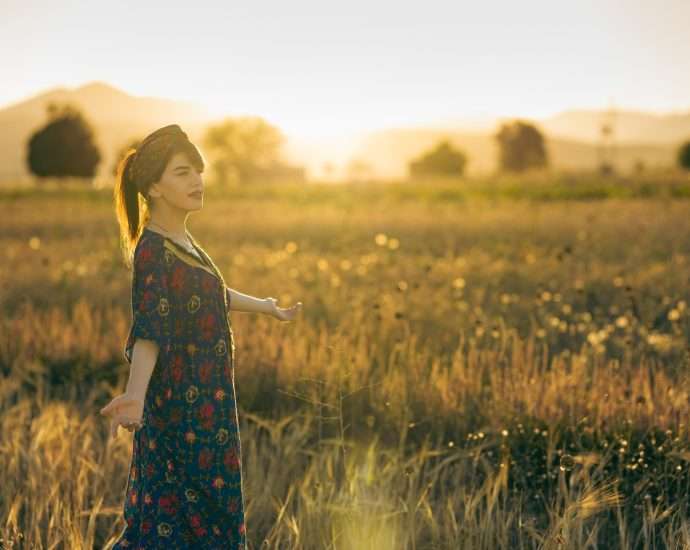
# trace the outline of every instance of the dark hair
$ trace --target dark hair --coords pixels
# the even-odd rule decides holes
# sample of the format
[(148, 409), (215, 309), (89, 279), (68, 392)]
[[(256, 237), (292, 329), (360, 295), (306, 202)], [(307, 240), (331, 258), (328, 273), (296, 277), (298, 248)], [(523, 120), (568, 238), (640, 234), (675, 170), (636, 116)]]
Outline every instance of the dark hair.
[(151, 185), (159, 181), (170, 159), (177, 153), (184, 153), (199, 172), (203, 172), (204, 162), (201, 153), (177, 124), (173, 124), (158, 129), (145, 138), (138, 147), (129, 149), (118, 164), (114, 194), (116, 215), (120, 229), (120, 242), (126, 265), (131, 267), (134, 250), (139, 239), (144, 225), (150, 217), (150, 206), (148, 194)]

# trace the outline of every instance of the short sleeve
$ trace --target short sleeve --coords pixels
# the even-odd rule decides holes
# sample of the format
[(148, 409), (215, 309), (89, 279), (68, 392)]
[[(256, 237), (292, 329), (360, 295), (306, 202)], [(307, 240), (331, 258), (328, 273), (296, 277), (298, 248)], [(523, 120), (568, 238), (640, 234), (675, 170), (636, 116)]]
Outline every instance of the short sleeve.
[(225, 290), (227, 298), (227, 310), (230, 311), (231, 307), (231, 297), (230, 288), (226, 286), (225, 285)]
[(137, 338), (152, 340), (159, 345), (159, 355), (169, 350), (171, 330), (170, 310), (171, 306), (168, 288), (168, 278), (162, 242), (152, 238), (148, 238), (138, 243), (134, 255), (132, 271), (132, 323), (125, 346), (124, 354), (127, 362), (131, 364), (133, 348)]

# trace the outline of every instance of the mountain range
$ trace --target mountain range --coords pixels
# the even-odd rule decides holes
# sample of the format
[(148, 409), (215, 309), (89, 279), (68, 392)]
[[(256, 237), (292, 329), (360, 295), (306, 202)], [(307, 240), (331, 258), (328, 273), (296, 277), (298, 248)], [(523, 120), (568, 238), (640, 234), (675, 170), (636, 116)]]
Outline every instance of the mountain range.
[[(80, 108), (93, 127), (103, 157), (98, 174), (105, 177), (113, 166), (115, 153), (130, 139), (142, 137), (158, 127), (174, 122), (180, 124), (192, 140), (198, 142), (207, 126), (217, 119), (197, 103), (158, 98), (135, 96), (103, 82), (92, 82), (75, 88), (54, 88), (0, 109), (0, 184), (26, 179), (28, 175), (25, 158), (28, 139), (46, 120), (46, 107), (51, 102), (68, 102)], [(287, 134), (283, 154), (285, 161), (304, 166), (308, 177), (321, 179), (366, 176), (396, 178), (405, 177), (407, 163), (444, 138), (466, 153), (469, 159), (467, 170), (470, 175), (493, 171), (496, 167), (497, 151), (493, 135), (505, 118), (474, 120), (450, 119), (446, 122), (402, 128), (389, 128), (345, 134), (337, 138), (306, 138)], [(690, 112), (659, 114), (628, 110), (568, 110), (548, 118), (531, 120), (545, 135), (549, 157), (554, 167), (566, 170), (594, 169), (599, 162), (601, 151), (601, 126), (607, 123), (612, 127), (613, 159), (619, 169), (628, 170), (641, 163), (649, 168), (673, 165), (679, 145), (690, 138)]]

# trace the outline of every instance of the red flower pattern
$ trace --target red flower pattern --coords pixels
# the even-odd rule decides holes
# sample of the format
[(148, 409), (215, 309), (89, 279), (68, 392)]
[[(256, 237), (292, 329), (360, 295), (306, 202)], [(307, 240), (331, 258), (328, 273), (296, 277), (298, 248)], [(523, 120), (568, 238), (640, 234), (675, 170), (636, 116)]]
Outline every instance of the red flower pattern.
[(200, 333), (202, 340), (206, 341), (210, 341), (215, 340), (217, 335), (216, 330), (216, 316), (211, 312), (204, 314), (200, 315), (198, 322)]
[(173, 270), (170, 285), (175, 291), (180, 292), (184, 289), (185, 283), (185, 275), (186, 269), (182, 264), (178, 264)]
[(179, 506), (178, 497), (173, 494), (169, 494), (160, 496), (158, 503), (161, 510), (166, 514), (170, 515), (174, 515), (177, 511)]
[(201, 383), (205, 385), (209, 384), (211, 380), (211, 376), (213, 372), (215, 367), (215, 363), (211, 361), (206, 361), (201, 364), (199, 372), (199, 378)]
[(214, 404), (210, 402), (206, 402), (198, 409), (200, 422), (203, 429), (208, 430), (212, 429), (214, 425), (215, 418), (214, 416), (215, 408)]
[(224, 454), (224, 463), (226, 467), (230, 470), (235, 471), (240, 468), (240, 460), (234, 447), (230, 447)]
[(173, 358), (171, 367), (172, 377), (173, 381), (178, 384), (182, 382), (184, 374), (184, 359), (182, 355), (177, 355)]
[(199, 456), (199, 468), (207, 470), (212, 467), (214, 458), (214, 452), (207, 448), (205, 448), (200, 451)]

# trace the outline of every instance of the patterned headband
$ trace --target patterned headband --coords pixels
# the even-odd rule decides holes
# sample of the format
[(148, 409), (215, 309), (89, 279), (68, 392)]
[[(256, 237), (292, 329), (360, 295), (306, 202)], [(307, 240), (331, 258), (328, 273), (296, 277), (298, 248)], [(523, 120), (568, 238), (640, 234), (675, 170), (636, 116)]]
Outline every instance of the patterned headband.
[(130, 167), (131, 173), (135, 180), (141, 172), (141, 160), (145, 157), (150, 160), (159, 158), (168, 148), (173, 142), (190, 142), (187, 135), (178, 124), (171, 124), (155, 131), (146, 137), (138, 146)]
[(189, 140), (187, 135), (178, 124), (171, 124), (155, 131), (145, 138), (139, 146), (138, 150), (142, 149), (146, 146), (162, 137), (167, 137), (175, 139)]
[[(161, 145), (165, 146), (174, 141), (189, 141), (188, 135), (184, 133), (178, 124), (170, 124), (159, 129), (145, 137), (144, 139), (137, 148), (137, 155), (151, 146), (151, 144), (155, 143), (160, 151)], [(156, 143), (160, 141), (162, 143)]]

